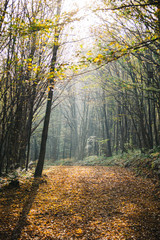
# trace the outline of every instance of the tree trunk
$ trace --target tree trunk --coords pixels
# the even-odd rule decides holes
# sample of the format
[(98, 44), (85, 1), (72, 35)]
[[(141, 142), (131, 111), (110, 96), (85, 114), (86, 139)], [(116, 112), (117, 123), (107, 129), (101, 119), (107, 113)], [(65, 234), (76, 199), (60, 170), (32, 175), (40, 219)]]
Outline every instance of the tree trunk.
[(40, 151), (39, 158), (36, 168), (34, 176), (37, 177), (41, 177), (43, 168), (45, 155), (46, 149), (46, 145), (48, 133), (48, 129), (50, 117), (51, 109), (53, 94), (53, 88), (50, 88), (50, 90), (48, 94), (48, 98), (47, 103), (45, 116), (43, 129), (41, 141)]
[[(50, 86), (48, 94), (48, 98), (47, 103), (45, 116), (43, 129), (42, 134), (40, 150), (39, 159), (36, 168), (34, 176), (37, 177), (41, 177), (44, 163), (46, 148), (46, 144), (47, 140), (49, 123), (51, 110), (53, 96), (54, 78), (50, 81), (51, 86)], [(60, 31), (58, 28), (58, 26), (56, 26), (55, 29), (55, 43), (53, 47), (53, 51), (52, 55), (50, 72), (54, 72), (55, 70), (55, 65), (56, 63), (58, 50), (59, 46), (58, 42), (60, 33)], [(58, 0), (57, 3), (57, 16), (60, 16), (60, 13), (62, 0)], [(58, 20), (57, 23), (58, 25)]]
[(107, 151), (108, 149), (107, 153), (108, 151), (107, 155), (108, 157), (112, 156), (111, 143), (110, 135), (109, 130), (108, 121), (106, 111), (105, 96), (104, 90), (103, 92), (103, 110), (105, 122), (106, 132), (107, 140), (108, 138), (107, 145)]

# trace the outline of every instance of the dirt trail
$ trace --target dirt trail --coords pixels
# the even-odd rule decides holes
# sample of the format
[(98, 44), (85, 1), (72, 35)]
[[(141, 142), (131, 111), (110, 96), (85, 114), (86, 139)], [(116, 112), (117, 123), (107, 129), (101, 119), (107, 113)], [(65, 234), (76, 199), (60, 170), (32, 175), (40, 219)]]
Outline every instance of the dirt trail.
[(158, 200), (157, 190), (155, 186), (150, 180), (146, 180), (136, 176), (132, 173), (125, 169), (113, 167), (53, 167), (45, 171), (45, 177), (40, 181), (30, 181), (22, 183), (20, 189), (12, 190), (6, 190), (0, 194), (0, 199), (1, 203), (0, 208), (0, 239), (4, 240), (13, 239), (19, 239), (52, 240), (64, 239), (68, 240), (77, 239), (92, 240), (96, 239), (109, 240), (119, 239), (128, 240), (134, 239), (139, 240), (158, 240), (160, 235), (160, 203)]

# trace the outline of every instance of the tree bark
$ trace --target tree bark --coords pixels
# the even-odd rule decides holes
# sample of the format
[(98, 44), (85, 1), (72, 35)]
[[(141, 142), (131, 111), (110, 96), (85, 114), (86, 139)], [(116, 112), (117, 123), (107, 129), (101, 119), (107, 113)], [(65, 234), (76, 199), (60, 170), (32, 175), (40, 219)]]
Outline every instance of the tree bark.
[(36, 168), (34, 176), (37, 177), (41, 177), (44, 164), (44, 161), (46, 149), (46, 144), (48, 133), (48, 129), (50, 117), (51, 109), (53, 94), (53, 88), (50, 88), (50, 90), (48, 94), (48, 98), (47, 103), (45, 116), (43, 129), (42, 134), (40, 150), (39, 158)]
[[(49, 123), (51, 110), (53, 95), (54, 81), (54, 77), (50, 82), (51, 86), (49, 87), (48, 98), (47, 103), (45, 116), (43, 129), (42, 134), (40, 150), (39, 159), (36, 168), (35, 172), (34, 177), (41, 177), (43, 169), (45, 156), (46, 148), (46, 144), (47, 140)], [(54, 72), (55, 70), (55, 66), (57, 58), (58, 49), (59, 47), (58, 43), (60, 32), (60, 31), (56, 25), (55, 36), (55, 43), (53, 47), (53, 51), (52, 55), (50, 72)], [(62, 0), (58, 0), (57, 3), (57, 16), (60, 16), (60, 12), (61, 8)], [(58, 22), (57, 23), (58, 25)]]
[(107, 116), (106, 111), (105, 96), (105, 94), (103, 90), (103, 110), (105, 122), (106, 134), (108, 140), (107, 143), (107, 151), (108, 149), (107, 153), (108, 151), (107, 155), (108, 157), (112, 156), (111, 143), (109, 129)]

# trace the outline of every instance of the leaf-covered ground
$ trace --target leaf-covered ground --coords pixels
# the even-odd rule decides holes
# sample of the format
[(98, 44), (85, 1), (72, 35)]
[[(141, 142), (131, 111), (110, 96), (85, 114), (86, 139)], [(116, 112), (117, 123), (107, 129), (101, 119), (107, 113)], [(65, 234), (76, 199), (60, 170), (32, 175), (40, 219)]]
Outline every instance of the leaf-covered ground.
[(109, 240), (119, 239), (128, 240), (134, 239), (139, 240), (155, 240), (159, 239), (160, 233), (160, 203), (158, 197), (159, 194), (158, 189), (152, 181), (137, 177), (130, 171), (122, 168), (114, 167), (63, 167), (57, 166), (45, 171), (45, 176), (39, 180), (29, 179), (27, 180), (21, 179), (20, 188), (5, 188), (0, 194), (0, 239), (4, 240), (13, 239), (11, 240), (21, 239), (26, 240), (33, 239), (37, 240), (62, 239), (77, 239), (92, 240), (96, 239)]

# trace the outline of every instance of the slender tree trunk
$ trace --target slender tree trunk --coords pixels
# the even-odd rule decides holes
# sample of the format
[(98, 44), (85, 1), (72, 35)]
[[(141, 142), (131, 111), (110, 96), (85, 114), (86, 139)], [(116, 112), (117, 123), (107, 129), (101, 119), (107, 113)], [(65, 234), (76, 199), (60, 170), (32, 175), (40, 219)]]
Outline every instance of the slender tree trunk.
[(31, 100), (30, 107), (30, 111), (29, 115), (28, 124), (27, 123), (28, 127), (28, 131), (27, 136), (28, 134), (27, 139), (27, 146), (28, 144), (27, 148), (27, 152), (26, 167), (26, 172), (28, 169), (29, 158), (30, 152), (30, 144), (31, 132), (32, 128), (33, 112), (34, 100), (35, 96), (35, 92), (34, 90), (33, 96)]
[(148, 99), (148, 113), (149, 121), (148, 119), (149, 123), (149, 135), (148, 133), (149, 137), (150, 148), (153, 148), (153, 142), (152, 127), (152, 120), (151, 111), (152, 113), (151, 108), (151, 102), (149, 98)]
[(156, 118), (156, 106), (154, 101), (153, 104), (153, 117), (154, 129), (155, 143), (157, 147), (159, 145), (158, 138), (158, 132)]
[(39, 158), (35, 172), (35, 177), (41, 177), (43, 168), (45, 155), (46, 149), (46, 144), (48, 133), (48, 129), (50, 117), (51, 109), (53, 94), (53, 88), (51, 88), (48, 94), (48, 99), (47, 103), (45, 116), (43, 129), (41, 141), (40, 151)]
[(111, 143), (110, 135), (109, 130), (108, 121), (106, 111), (105, 96), (104, 90), (103, 92), (103, 110), (105, 122), (106, 132), (107, 140), (108, 138), (107, 145), (107, 151), (108, 149), (107, 153), (108, 152), (107, 156), (109, 157), (112, 156)]
[[(32, 87), (33, 88), (33, 92), (31, 92), (31, 99), (29, 104), (30, 106), (29, 117), (27, 126), (28, 130), (27, 135), (27, 151), (26, 168), (26, 172), (28, 169), (29, 158), (30, 152), (30, 144), (31, 132), (32, 128), (33, 112), (34, 103), (36, 92), (36, 84), (34, 83)], [(35, 34), (32, 40), (33, 41), (32, 43), (32, 47), (31, 52), (29, 58), (31, 58), (33, 62), (33, 57), (36, 49), (35, 45), (36, 41), (36, 36)], [(28, 81), (30, 78), (30, 74), (28, 71)], [(38, 77), (38, 76), (39, 75), (35, 76)]]
[[(54, 80), (53, 78), (50, 83), (51, 85), (49, 89), (46, 110), (45, 116), (43, 129), (42, 134), (40, 150), (39, 159), (36, 168), (34, 176), (37, 177), (41, 177), (44, 163), (46, 148), (46, 144), (47, 140), (49, 123), (51, 110), (53, 96)], [(58, 43), (60, 32), (60, 30), (56, 28), (58, 28), (58, 26), (56, 26), (55, 33), (55, 43), (53, 47), (53, 50), (51, 62), (51, 67), (50, 71), (53, 72), (55, 71), (55, 66), (57, 58), (58, 49), (59, 47)], [(62, 0), (58, 0), (57, 3), (57, 16), (60, 16), (60, 13)], [(58, 25), (58, 22), (57, 23)]]

